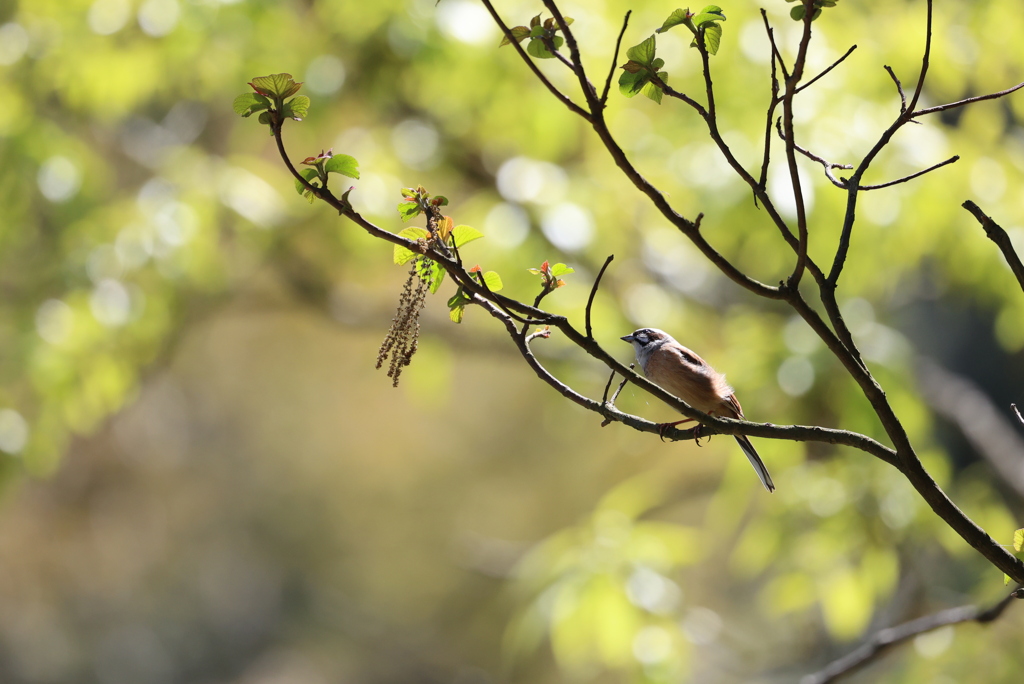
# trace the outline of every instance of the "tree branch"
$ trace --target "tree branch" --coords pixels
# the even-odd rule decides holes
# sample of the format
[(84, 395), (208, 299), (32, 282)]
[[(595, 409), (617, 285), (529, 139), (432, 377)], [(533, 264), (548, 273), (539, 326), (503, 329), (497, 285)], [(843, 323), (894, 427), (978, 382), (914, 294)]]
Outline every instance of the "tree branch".
[(502, 32), (523, 60), (534, 74), (549, 91), (572, 112), (590, 121), (590, 115), (582, 108), (558, 90), (543, 73), (514, 37), (510, 29), (503, 21), (493, 6), (490, 0), (481, 0)]
[(946, 165), (954, 163), (960, 159), (959, 154), (916, 173), (891, 181), (885, 183), (873, 185), (862, 185), (858, 188), (862, 191), (867, 191), (880, 189), (889, 187), (912, 180)]
[(606, 105), (612, 82), (615, 73), (618, 66), (617, 64), (620, 52), (622, 40), (628, 25), (632, 10), (628, 10), (624, 17), (623, 24), (618, 36), (616, 43), (612, 62), (600, 100), (602, 106)]
[(985, 214), (973, 201), (967, 200), (961, 205), (966, 209), (978, 220), (985, 232), (987, 237), (993, 241), (999, 248), (1022, 289), (1024, 291), (1024, 265), (1017, 254), (1009, 237), (1005, 230), (990, 217)]
[(945, 610), (907, 622), (897, 626), (881, 630), (873, 635), (866, 643), (848, 655), (834, 661), (818, 672), (805, 676), (800, 680), (800, 684), (827, 684), (852, 673), (869, 663), (890, 649), (920, 635), (944, 627), (969, 622), (987, 624), (999, 618), (1006, 609), (1014, 600), (1022, 597), (1022, 591), (1019, 587), (995, 604), (986, 609), (981, 609), (973, 604)]

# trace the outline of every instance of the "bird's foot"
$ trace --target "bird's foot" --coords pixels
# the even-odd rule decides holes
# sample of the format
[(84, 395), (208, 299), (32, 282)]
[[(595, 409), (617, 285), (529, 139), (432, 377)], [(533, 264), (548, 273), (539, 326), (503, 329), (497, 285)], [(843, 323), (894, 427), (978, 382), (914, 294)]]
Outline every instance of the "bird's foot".
[(659, 436), (662, 441), (665, 441), (665, 432), (669, 429), (681, 424), (689, 423), (690, 422), (694, 422), (694, 419), (684, 419), (682, 420), (673, 422), (663, 423), (658, 424), (658, 430)]

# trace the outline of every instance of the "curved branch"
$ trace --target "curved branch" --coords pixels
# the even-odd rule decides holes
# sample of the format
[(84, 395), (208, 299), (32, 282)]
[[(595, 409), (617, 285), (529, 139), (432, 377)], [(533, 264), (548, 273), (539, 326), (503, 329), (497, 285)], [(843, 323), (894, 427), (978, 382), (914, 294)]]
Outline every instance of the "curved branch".
[(1022, 597), (1022, 589), (1018, 588), (986, 610), (974, 605), (968, 605), (945, 610), (907, 622), (897, 626), (883, 629), (876, 633), (863, 645), (849, 654), (834, 661), (818, 672), (805, 676), (800, 680), (800, 684), (827, 684), (852, 673), (864, 666), (890, 649), (920, 635), (944, 627), (969, 622), (988, 624), (998, 619), (1013, 601)]
[(993, 241), (999, 248), (1021, 287), (1024, 291), (1024, 267), (1006, 231), (990, 217), (985, 214), (973, 201), (967, 200), (961, 205), (966, 209), (978, 220), (985, 232), (987, 237)]

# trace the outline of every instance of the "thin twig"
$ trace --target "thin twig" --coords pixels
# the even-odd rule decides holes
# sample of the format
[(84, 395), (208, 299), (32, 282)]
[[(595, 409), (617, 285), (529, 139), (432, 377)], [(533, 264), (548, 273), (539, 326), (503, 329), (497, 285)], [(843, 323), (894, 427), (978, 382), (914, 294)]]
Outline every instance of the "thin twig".
[(590, 121), (590, 115), (582, 108), (573, 102), (570, 98), (559, 91), (543, 73), (515, 38), (509, 28), (504, 22), (493, 6), (490, 0), (481, 0), (502, 32), (516, 50), (520, 56), (534, 74), (549, 91), (572, 112)]
[(889, 65), (884, 65), (884, 68), (888, 73), (894, 82), (901, 100), (901, 114), (905, 113), (907, 109), (907, 104), (906, 95), (903, 89), (901, 82)]
[[(841, 189), (846, 189), (846, 185), (845, 181), (836, 178), (830, 171), (833, 169), (853, 170), (853, 165), (832, 163), (817, 155), (803, 148), (798, 145), (794, 144), (796, 151), (802, 154), (809, 159), (822, 165), (826, 176), (832, 184)], [(782, 129), (781, 119), (776, 122), (777, 131), (780, 138), (785, 142), (785, 135)]]
[(1018, 409), (1015, 403), (1011, 403), (1011, 407), (1015, 414), (1019, 422), (1024, 426), (1024, 417)]
[(954, 155), (953, 157), (918, 172), (895, 180), (880, 184), (872, 185), (862, 185), (858, 187), (862, 191), (876, 190), (889, 187), (912, 180), (946, 165), (954, 163), (960, 159), (959, 155)]
[(974, 103), (999, 98), (1012, 93), (1024, 87), (1024, 82), (1004, 90), (984, 95), (977, 96), (954, 102), (915, 111), (911, 116), (916, 117), (923, 115), (944, 111)]
[[(762, 191), (766, 188), (767, 176), (769, 167), (772, 136), (771, 131), (775, 109), (779, 103), (778, 94), (780, 88), (777, 73), (778, 66), (782, 63), (774, 38), (774, 33), (768, 21), (766, 11), (761, 9), (762, 17), (772, 50), (771, 61), (771, 96), (766, 116), (764, 145), (761, 169), (757, 185)], [(755, 206), (757, 202), (757, 195), (755, 191)], [(785, 71), (784, 65), (782, 65), (783, 71)]]
[(962, 204), (979, 222), (985, 231), (987, 237), (997, 245), (1011, 269), (1019, 284), (1024, 291), (1024, 267), (1006, 231), (990, 217), (983, 212), (973, 201), (968, 200)]
[(609, 395), (612, 383), (616, 375), (616, 371), (612, 370), (608, 380), (605, 386), (604, 391), (602, 397), (602, 403), (607, 403), (609, 399)]
[[(628, 382), (630, 378), (623, 378), (611, 399), (611, 402), (614, 404), (623, 389)], [(628, 367), (632, 371), (635, 367), (635, 363), (630, 363)]]
[(631, 14), (632, 10), (628, 10), (624, 17), (623, 24), (616, 42), (613, 58), (609, 72), (600, 100), (602, 106), (606, 105), (612, 82), (615, 73), (618, 67), (617, 62), (618, 62), (621, 45)]
[(591, 310), (601, 281), (606, 270), (614, 258), (614, 255), (609, 255), (600, 270), (593, 284), (588, 300), (585, 311), (585, 328), (587, 337), (593, 339), (591, 320)]
[(992, 606), (983, 610), (973, 604), (945, 610), (907, 622), (897, 626), (883, 629), (876, 633), (863, 645), (849, 654), (834, 661), (818, 672), (805, 676), (800, 680), (800, 684), (827, 684), (852, 673), (866, 665), (886, 651), (919, 635), (944, 627), (968, 622), (989, 623), (999, 618), (1009, 605), (1016, 599), (1021, 598), (1022, 590), (1018, 588)]
[(882, 134), (877, 142), (865, 156), (850, 179), (847, 190), (847, 206), (840, 237), (832, 267), (828, 276), (828, 282), (834, 287), (837, 283), (844, 266), (849, 249), (854, 224), (856, 217), (856, 206), (861, 180), (875, 158), (889, 142), (897, 131), (917, 115), (914, 110), (923, 87), (929, 64), (932, 32), (932, 20), (933, 4), (932, 0), (927, 0), (926, 37), (925, 49), (922, 61), (922, 67), (915, 92), (909, 104), (905, 106), (901, 105), (901, 113), (896, 119)]
[(832, 64), (816, 76), (797, 88), (796, 88), (795, 93), (799, 93), (812, 85), (827, 74), (845, 60), (857, 47), (856, 43), (847, 50), (848, 51)]
[(907, 107), (911, 112), (916, 107), (923, 89), (927, 72), (929, 68), (933, 28), (933, 0), (927, 0), (926, 7), (926, 36), (924, 53), (922, 59), (922, 66), (915, 91)]

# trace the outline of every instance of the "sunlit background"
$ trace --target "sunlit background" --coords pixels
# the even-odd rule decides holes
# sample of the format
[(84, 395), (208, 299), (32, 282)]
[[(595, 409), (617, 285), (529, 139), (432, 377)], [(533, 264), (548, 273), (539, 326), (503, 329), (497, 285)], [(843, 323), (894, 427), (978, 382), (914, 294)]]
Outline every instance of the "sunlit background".
[[(233, 114), (232, 101), (255, 76), (289, 71), (313, 100), (307, 120), (285, 126), (286, 145), (295, 161), (329, 148), (360, 160), (351, 201), (370, 220), (397, 233), (400, 188), (419, 184), (452, 200), (447, 213), (484, 233), (462, 256), (502, 275), (506, 294), (532, 302), (540, 282), (526, 270), (548, 259), (576, 269), (544, 305), (580, 323), (592, 279), (608, 254), (616, 255), (594, 308), (595, 336), (625, 362), (633, 352), (617, 338), (642, 325), (665, 328), (728, 375), (751, 420), (844, 427), (887, 441), (864, 398), (817, 338), (783, 306), (754, 298), (723, 277), (626, 182), (594, 135), (536, 81), (479, 4), (470, 0), (37, 0), (0, 5), (0, 681), (16, 684), (292, 684), (434, 682), (794, 682), (851, 650), (879, 628), (962, 603), (991, 604), (1004, 594), (1002, 575), (944, 526), (893, 467), (848, 448), (756, 440), (779, 489), (768, 496), (731, 439), (668, 444), (585, 412), (536, 379), (497, 323), (470, 307), (461, 326), (448, 321), (449, 282), (427, 302), (418, 352), (397, 389), (374, 364), (406, 277), (388, 245), (297, 194), (266, 127)], [(868, 173), (867, 183), (886, 182), (959, 154), (961, 160), (916, 181), (864, 195), (839, 296), (847, 321), (933, 476), (974, 520), (1005, 544), (1024, 523), (1021, 427), (1008, 420), (1024, 379), (1024, 297), (997, 249), (959, 203), (972, 198), (1024, 247), (1024, 94), (906, 125)], [(834, 163), (856, 163), (900, 111), (887, 63), (910, 89), (921, 65), (925, 3), (841, 1), (816, 23), (809, 71), (816, 74), (857, 43), (848, 61), (798, 97), (798, 142)], [(700, 117), (677, 101), (621, 98), (613, 84), (607, 119), (630, 157), (687, 218), (704, 212), (702, 230), (712, 244), (753, 277), (775, 284), (792, 270), (793, 255), (706, 136)], [(924, 103), (932, 105), (1002, 89), (1024, 80), (1024, 18), (1013, 0), (936, 4), (935, 41)], [(783, 0), (726, 2), (722, 49), (712, 60), (723, 136), (748, 169), (759, 168), (769, 93), (769, 49), (760, 4), (790, 59), (800, 31)], [(848, 682), (1020, 682), (1022, 610), (1013, 605), (997, 624), (941, 629), (887, 655)], [(634, 9), (623, 47), (643, 41), (677, 5), (589, 0), (565, 4), (592, 81), (603, 87), (625, 9)], [(801, 160), (815, 260), (830, 265), (846, 199), (813, 162)], [(543, 362), (578, 391), (600, 399), (609, 372), (556, 335), (533, 345)], [(703, 100), (698, 57), (682, 26), (657, 38), (673, 87)], [(627, 386), (618, 405), (653, 420), (671, 420), (670, 409)], [(524, 24), (544, 8), (540, 2), (498, 1), (509, 25)], [(576, 79), (554, 59), (543, 72), (581, 103)], [(769, 174), (769, 189), (792, 216), (782, 166)]]

